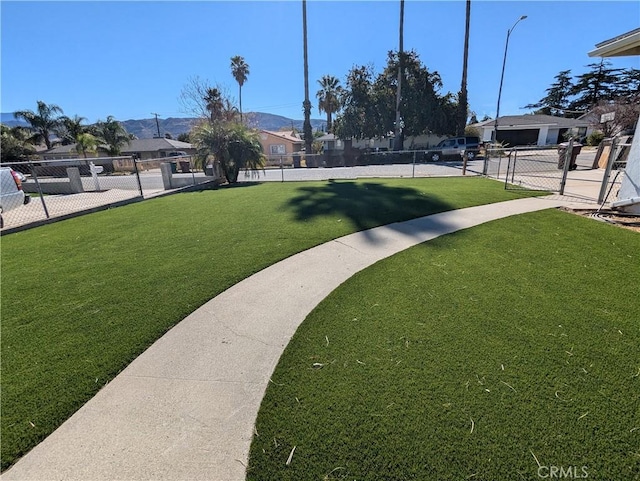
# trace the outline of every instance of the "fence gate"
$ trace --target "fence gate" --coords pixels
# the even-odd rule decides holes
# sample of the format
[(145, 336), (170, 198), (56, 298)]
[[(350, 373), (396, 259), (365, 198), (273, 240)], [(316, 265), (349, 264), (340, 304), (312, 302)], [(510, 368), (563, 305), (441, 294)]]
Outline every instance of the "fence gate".
[(552, 192), (562, 192), (567, 173), (571, 162), (564, 162), (568, 156), (564, 152), (560, 153), (555, 147), (544, 147), (526, 146), (528, 147), (498, 148), (487, 149), (484, 172), (487, 176), (504, 181), (506, 190), (536, 190)]

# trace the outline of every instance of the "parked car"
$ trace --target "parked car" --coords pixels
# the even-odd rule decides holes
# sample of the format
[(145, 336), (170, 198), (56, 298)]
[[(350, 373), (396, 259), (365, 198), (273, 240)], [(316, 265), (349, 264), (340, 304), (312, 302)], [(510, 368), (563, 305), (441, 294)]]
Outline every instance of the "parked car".
[(2, 215), (4, 213), (29, 203), (30, 197), (23, 192), (22, 187), (22, 182), (24, 175), (8, 167), (0, 167), (0, 227), (4, 227)]
[(428, 150), (425, 154), (425, 160), (437, 162), (443, 160), (462, 160), (463, 153), (468, 160), (472, 160), (479, 154), (480, 142), (478, 137), (470, 136), (463, 137), (457, 137), (446, 139), (442, 141), (432, 149)]
[(189, 155), (186, 152), (182, 151), (173, 151), (168, 153), (168, 157), (185, 157)]

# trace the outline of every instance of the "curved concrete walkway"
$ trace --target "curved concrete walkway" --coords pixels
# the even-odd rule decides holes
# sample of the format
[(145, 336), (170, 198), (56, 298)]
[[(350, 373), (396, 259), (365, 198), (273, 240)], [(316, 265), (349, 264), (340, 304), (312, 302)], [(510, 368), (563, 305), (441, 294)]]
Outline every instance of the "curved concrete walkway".
[(319, 302), (349, 277), (376, 262), (414, 245), (442, 235), (508, 216), (571, 204), (565, 199), (529, 198), (447, 212), (349, 235), (295, 255), (244, 280), (202, 306), (155, 343), (59, 428), (3, 475), (1, 480), (191, 480), (240, 481), (245, 479), (245, 468), (257, 412), (271, 375), (283, 350), (299, 325)]

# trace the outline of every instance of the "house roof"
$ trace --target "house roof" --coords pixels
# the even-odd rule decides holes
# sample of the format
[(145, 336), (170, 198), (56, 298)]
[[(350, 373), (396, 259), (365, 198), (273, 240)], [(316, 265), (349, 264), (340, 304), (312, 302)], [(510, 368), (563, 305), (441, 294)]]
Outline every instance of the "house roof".
[[(499, 126), (504, 127), (508, 126), (513, 127), (530, 127), (534, 128), (538, 126), (548, 126), (561, 128), (584, 127), (589, 125), (588, 121), (577, 119), (570, 119), (561, 117), (537, 114), (535, 115), (528, 115), (506, 116), (500, 117), (498, 121)], [(493, 126), (495, 119), (491, 119), (484, 121), (471, 125), (475, 127)]]
[(122, 149), (122, 153), (145, 152), (154, 152), (164, 150), (179, 150), (192, 149), (194, 148), (192, 144), (175, 140), (163, 138), (155, 138), (151, 139), (139, 139), (131, 140), (128, 145), (124, 146)]
[(324, 135), (323, 136), (316, 139), (318, 141), (323, 141), (321, 142), (328, 141), (333, 141), (338, 139), (333, 133), (329, 133)]
[(636, 29), (613, 38), (596, 44), (596, 48), (588, 53), (589, 57), (606, 57), (629, 56), (635, 56), (640, 55), (640, 28)]
[[(77, 154), (76, 148), (76, 144), (61, 145), (57, 146), (50, 149), (49, 150), (39, 151), (39, 153), (44, 154)], [(106, 150), (106, 146), (100, 145), (99, 144), (98, 149), (101, 150)]]
[(269, 134), (294, 143), (303, 143), (303, 140), (296, 136), (291, 132), (272, 131), (266, 130), (262, 130), (262, 132)]
[[(185, 150), (194, 148), (192, 144), (170, 139), (162, 138), (155, 138), (151, 139), (138, 139), (132, 140), (125, 146), (121, 150), (123, 154), (139, 152), (155, 152), (163, 150)], [(53, 148), (45, 152), (47, 154), (75, 154), (76, 152), (75, 148), (76, 144), (70, 144), (68, 145), (61, 145)], [(100, 144), (99, 149), (107, 150), (107, 146), (101, 145)]]

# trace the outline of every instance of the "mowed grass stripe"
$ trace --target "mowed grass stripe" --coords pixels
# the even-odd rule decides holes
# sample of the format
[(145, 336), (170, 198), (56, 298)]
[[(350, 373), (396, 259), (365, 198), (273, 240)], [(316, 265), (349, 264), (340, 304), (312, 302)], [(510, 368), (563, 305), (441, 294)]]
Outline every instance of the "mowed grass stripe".
[(80, 217), (2, 237), (2, 396), (1, 403), (2, 469), (9, 466), (52, 431), (167, 330), (204, 303), (246, 277), (290, 255), (354, 231), (442, 211), (523, 197), (519, 194), (504, 191), (500, 183), (478, 178), (462, 179), (407, 179), (251, 185), (210, 191), (181, 194)]
[[(640, 416), (640, 303), (637, 290), (640, 283), (640, 235), (560, 211), (544, 211), (496, 221), (427, 242), (380, 262), (352, 277), (320, 304), (300, 326), (279, 362), (261, 407), (251, 449), (248, 480), (347, 479), (369, 480), (538, 479), (538, 463), (548, 468), (540, 473), (549, 476), (549, 466), (577, 467), (576, 475), (583, 475), (582, 466), (592, 479), (640, 479)], [(296, 450), (289, 466), (284, 465), (294, 446)]]

